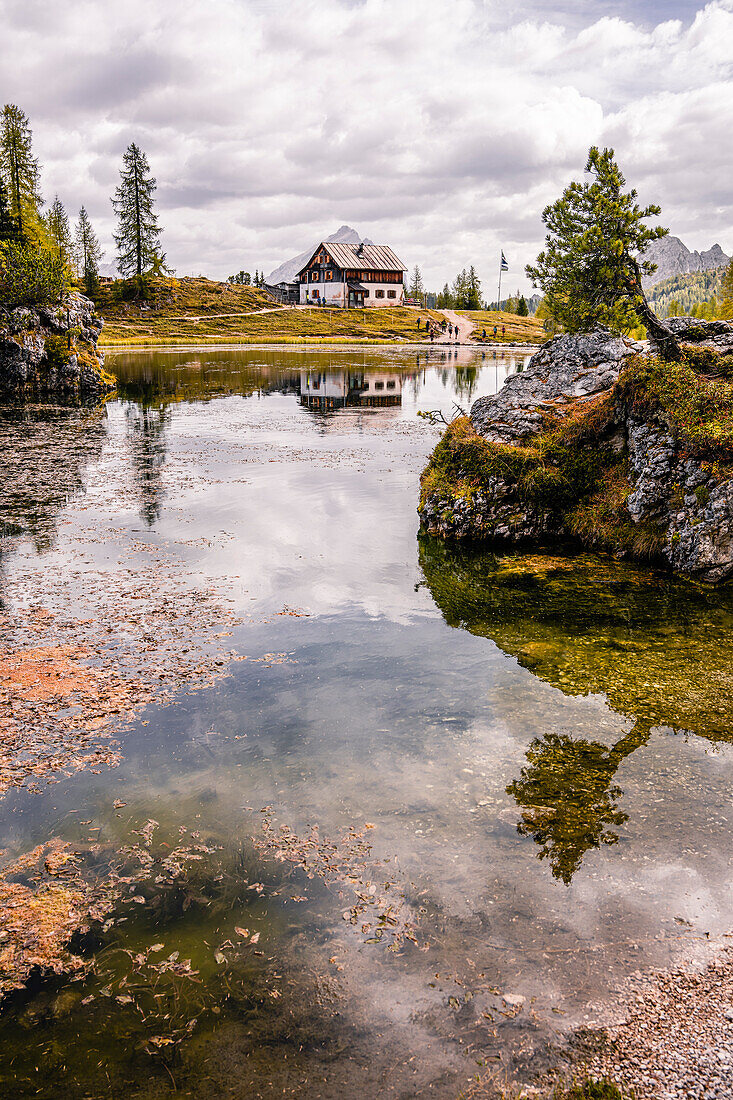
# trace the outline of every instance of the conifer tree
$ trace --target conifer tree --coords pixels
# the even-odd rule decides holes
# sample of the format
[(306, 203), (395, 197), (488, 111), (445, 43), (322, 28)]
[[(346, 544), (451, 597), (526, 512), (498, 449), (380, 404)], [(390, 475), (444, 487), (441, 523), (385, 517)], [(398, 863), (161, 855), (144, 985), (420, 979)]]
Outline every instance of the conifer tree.
[(409, 297), (422, 302), (425, 294), (425, 289), (421, 272), (419, 266), (415, 265), (412, 274), (409, 286)]
[(529, 315), (528, 305), (524, 296), (525, 295), (521, 295), (517, 307), (517, 315), (525, 317)]
[(56, 252), (64, 265), (72, 271), (74, 265), (74, 248), (68, 218), (64, 206), (57, 194), (46, 216), (46, 223), (51, 246)]
[(464, 308), (471, 310), (477, 310), (481, 308), (481, 284), (474, 266), (472, 264), (467, 274), (466, 289), (466, 304)]
[(75, 239), (77, 263), (87, 294), (92, 295), (97, 291), (99, 286), (98, 265), (102, 255), (99, 243), (86, 210), (82, 205), (75, 229)]
[(526, 270), (533, 283), (544, 291), (549, 309), (568, 332), (587, 330), (597, 324), (604, 324), (616, 331), (630, 331), (641, 321), (655, 340), (664, 359), (680, 359), (682, 350), (675, 336), (650, 308), (642, 287), (642, 277), (653, 273), (657, 266), (642, 258), (650, 243), (664, 236), (669, 231), (661, 227), (649, 228), (644, 221), (660, 213), (660, 208), (653, 204), (640, 209), (635, 189), (624, 193), (625, 180), (614, 158), (614, 149), (590, 148), (585, 170), (593, 176), (592, 182), (572, 182), (559, 199), (543, 211), (543, 220), (548, 231), (545, 248), (538, 257), (535, 265), (528, 265)]
[(19, 233), (17, 224), (10, 211), (7, 193), (3, 180), (0, 177), (0, 243), (7, 241), (16, 241), (19, 237)]
[(38, 162), (32, 152), (32, 134), (27, 116), (17, 105), (5, 104), (0, 115), (0, 175), (6, 187), (11, 217), (15, 219), (20, 240), (35, 245), (43, 244), (46, 236), (40, 212), (43, 202), (40, 192), (40, 170)]
[(124, 277), (136, 276), (140, 278), (155, 265), (156, 260), (164, 265), (165, 257), (161, 250), (160, 236), (162, 232), (154, 208), (154, 196), (157, 186), (155, 178), (150, 175), (150, 169), (146, 155), (135, 143), (131, 143), (123, 156), (123, 166), (120, 172), (121, 180), (111, 201), (118, 220), (118, 231), (114, 236), (118, 253), (118, 266)]
[(733, 320), (733, 259), (731, 259), (723, 278), (721, 292), (721, 297), (719, 305), (719, 314), (722, 319)]

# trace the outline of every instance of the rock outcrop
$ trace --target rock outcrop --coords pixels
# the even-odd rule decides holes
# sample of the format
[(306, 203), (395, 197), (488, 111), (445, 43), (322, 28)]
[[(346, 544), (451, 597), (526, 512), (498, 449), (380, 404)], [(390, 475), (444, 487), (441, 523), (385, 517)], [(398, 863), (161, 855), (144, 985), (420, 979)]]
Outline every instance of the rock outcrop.
[(72, 293), (64, 303), (56, 306), (19, 307), (11, 310), (0, 308), (0, 403), (49, 402), (59, 404), (94, 404), (115, 388), (115, 381), (103, 368), (104, 355), (96, 349), (103, 322), (95, 315), (93, 303), (79, 293)]
[(527, 370), (508, 377), (502, 389), (495, 395), (479, 398), (471, 408), (471, 421), (476, 431), (492, 442), (516, 444), (541, 431), (545, 425), (547, 412), (551, 409), (558, 413), (564, 408), (579, 401), (586, 401), (608, 391), (617, 379), (625, 358), (643, 349), (640, 345), (613, 335), (606, 329), (599, 328), (588, 334), (556, 336), (543, 346), (530, 360)]
[(664, 563), (677, 573), (715, 584), (733, 578), (733, 324), (676, 318), (672, 324), (687, 353), (682, 364), (665, 364), (638, 345), (600, 329), (586, 335), (557, 337), (542, 347), (525, 371), (508, 379), (499, 394), (477, 400), (468, 419), (455, 422), (444, 434), (423, 476), (420, 511), (423, 528), (442, 537), (517, 541), (580, 540), (583, 544)]

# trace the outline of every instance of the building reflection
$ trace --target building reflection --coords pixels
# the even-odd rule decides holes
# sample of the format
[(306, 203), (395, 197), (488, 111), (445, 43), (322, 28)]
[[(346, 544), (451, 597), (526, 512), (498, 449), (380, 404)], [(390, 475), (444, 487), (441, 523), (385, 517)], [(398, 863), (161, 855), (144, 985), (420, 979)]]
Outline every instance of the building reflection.
[(385, 371), (354, 371), (336, 370), (310, 371), (300, 372), (300, 402), (303, 406), (320, 411), (328, 411), (351, 407), (355, 408), (401, 406), (404, 373)]

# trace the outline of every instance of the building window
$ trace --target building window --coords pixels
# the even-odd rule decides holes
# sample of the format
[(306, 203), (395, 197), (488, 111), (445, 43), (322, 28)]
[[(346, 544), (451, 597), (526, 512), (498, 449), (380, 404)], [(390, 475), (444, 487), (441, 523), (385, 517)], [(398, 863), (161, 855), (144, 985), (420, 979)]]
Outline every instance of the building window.
[(377, 381), (374, 383), (374, 387), (375, 391), (384, 389), (384, 382), (382, 381)]
[(375, 297), (378, 298), (384, 298), (385, 294), (384, 290), (382, 289), (377, 289), (375, 292)]
[(396, 291), (394, 290), (388, 290), (387, 294), (388, 298), (393, 299), (397, 298), (396, 297)]
[(326, 279), (328, 280), (332, 280), (333, 278), (333, 274), (331, 271), (327, 271), (329, 272), (326, 272)]
[(395, 389), (396, 384), (394, 380), (389, 380), (391, 381), (387, 381), (386, 386), (387, 389)]

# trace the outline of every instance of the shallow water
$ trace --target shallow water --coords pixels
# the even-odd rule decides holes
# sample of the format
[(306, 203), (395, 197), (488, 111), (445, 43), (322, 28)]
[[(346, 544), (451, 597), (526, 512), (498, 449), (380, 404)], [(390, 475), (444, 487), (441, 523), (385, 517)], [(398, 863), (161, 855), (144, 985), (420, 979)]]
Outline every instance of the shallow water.
[[(729, 931), (733, 912), (731, 841), (733, 599), (605, 559), (453, 549), (417, 534), (418, 477), (439, 432), (417, 412), (467, 406), (524, 364), (522, 356), (371, 349), (202, 351), (110, 355), (120, 394), (102, 412), (31, 416), (13, 425), (30, 470), (40, 448), (58, 453), (58, 478), (31, 478), (2, 503), (6, 540), (0, 579), (10, 600), (21, 577), (39, 566), (65, 580), (69, 614), (91, 571), (124, 569), (147, 548), (220, 587), (242, 621), (229, 640), (241, 656), (215, 685), (146, 711), (122, 739), (120, 766), (68, 776), (40, 793), (11, 790), (0, 803), (3, 845), (11, 857), (52, 836), (119, 848), (154, 818), (156, 852), (189, 829), (212, 850), (176, 889), (135, 885), (147, 903), (122, 902), (108, 931), (77, 946), (96, 957), (96, 974), (80, 982), (57, 981), (7, 1010), (0, 1027), (0, 1083), (13, 1096), (334, 1096), (455, 1096), (475, 1073), (505, 1075), (545, 1064), (547, 1045), (593, 1015), (592, 1006), (634, 970), (664, 964)], [(147, 963), (176, 951), (199, 972), (195, 981), (151, 970)], [(256, 948), (240, 949), (238, 927), (260, 935)], [(132, 957), (163, 943), (137, 970)], [(309, 852), (302, 867), (286, 857)]]

